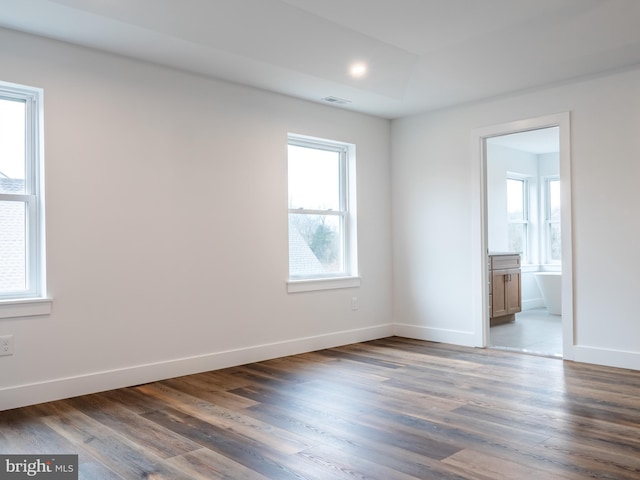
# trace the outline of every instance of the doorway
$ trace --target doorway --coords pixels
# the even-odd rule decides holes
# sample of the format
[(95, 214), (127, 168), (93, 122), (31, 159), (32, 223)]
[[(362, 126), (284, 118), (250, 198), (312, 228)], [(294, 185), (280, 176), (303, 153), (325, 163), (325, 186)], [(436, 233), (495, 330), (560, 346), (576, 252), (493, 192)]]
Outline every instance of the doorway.
[[(561, 245), (560, 156), (559, 126), (542, 128), (485, 138), (487, 211), (487, 233), (490, 273), (490, 320), (488, 345), (493, 348), (504, 349), (547, 356), (562, 357), (561, 278)], [(512, 257), (515, 268), (505, 270), (504, 265)], [(497, 263), (503, 264), (497, 269), (490, 268)]]
[[(473, 254), (474, 292), (473, 301), (476, 306), (474, 317), (476, 344), (482, 347), (493, 346), (557, 356), (570, 360), (574, 359), (571, 205), (570, 132), (570, 117), (568, 112), (476, 129), (472, 132), (474, 193), (478, 201), (478, 209), (474, 215), (472, 229), (478, 247)], [(539, 343), (534, 338), (532, 342), (542, 344), (547, 337), (557, 339), (555, 346), (540, 348), (525, 347), (520, 344), (493, 345), (504, 342), (496, 332), (492, 335), (490, 323), (492, 302), (490, 261), (489, 252), (497, 249), (502, 253), (519, 252), (521, 272), (528, 278), (519, 286), (526, 295), (519, 297), (521, 302), (514, 325), (536, 320), (537, 314), (544, 315), (557, 333), (538, 331)], [(513, 166), (502, 165), (502, 176), (499, 181), (501, 194), (496, 197), (491, 196), (496, 184), (494, 167), (491, 163), (491, 151), (512, 148), (517, 144), (520, 151), (526, 150), (527, 135), (529, 138), (547, 136), (557, 145), (557, 152), (538, 153), (549, 147), (537, 147), (539, 151), (526, 151), (531, 165), (533, 158), (540, 161), (529, 169), (517, 164)], [(548, 301), (544, 300), (535, 278), (535, 273), (555, 275), (560, 285), (561, 305), (557, 315), (550, 312)], [(498, 221), (491, 216), (497, 202), (502, 205), (500, 226), (496, 227)], [(555, 204), (559, 209), (560, 215), (553, 218), (546, 212), (548, 208), (553, 209)], [(518, 278), (513, 269), (509, 279)], [(551, 163), (555, 165), (553, 170), (546, 169)], [(525, 340), (529, 333), (521, 332)], [(512, 205), (507, 206), (507, 196)], [(507, 309), (513, 313), (512, 305)]]

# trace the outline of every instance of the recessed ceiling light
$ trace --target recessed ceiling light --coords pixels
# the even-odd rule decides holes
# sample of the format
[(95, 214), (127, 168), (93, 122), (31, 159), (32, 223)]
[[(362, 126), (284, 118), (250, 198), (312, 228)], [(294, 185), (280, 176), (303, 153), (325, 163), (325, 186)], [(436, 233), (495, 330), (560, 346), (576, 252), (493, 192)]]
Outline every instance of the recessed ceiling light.
[(366, 75), (368, 69), (366, 64), (362, 62), (359, 62), (352, 64), (349, 70), (351, 76), (355, 78), (359, 78), (364, 76), (365, 75)]

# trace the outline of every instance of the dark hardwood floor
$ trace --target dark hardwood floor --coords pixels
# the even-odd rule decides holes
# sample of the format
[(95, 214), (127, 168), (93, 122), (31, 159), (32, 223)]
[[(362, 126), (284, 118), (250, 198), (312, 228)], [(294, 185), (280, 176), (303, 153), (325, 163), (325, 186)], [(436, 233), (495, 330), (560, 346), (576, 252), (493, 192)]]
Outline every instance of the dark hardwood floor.
[(0, 453), (78, 453), (81, 479), (312, 479), (316, 480), (357, 479), (640, 479), (640, 372), (567, 362), (561, 360), (494, 350), (480, 350), (392, 337), (385, 339), (294, 356), (19, 409), (0, 412)]

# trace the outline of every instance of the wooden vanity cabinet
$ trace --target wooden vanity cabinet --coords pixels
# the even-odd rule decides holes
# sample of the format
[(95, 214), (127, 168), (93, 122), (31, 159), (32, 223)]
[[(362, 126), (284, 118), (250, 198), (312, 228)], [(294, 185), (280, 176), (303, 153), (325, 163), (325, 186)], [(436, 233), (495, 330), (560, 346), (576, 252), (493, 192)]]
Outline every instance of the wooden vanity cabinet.
[(490, 324), (492, 326), (515, 321), (515, 313), (521, 312), (521, 260), (519, 254), (491, 254), (489, 257), (489, 277), (490, 281), (489, 290)]

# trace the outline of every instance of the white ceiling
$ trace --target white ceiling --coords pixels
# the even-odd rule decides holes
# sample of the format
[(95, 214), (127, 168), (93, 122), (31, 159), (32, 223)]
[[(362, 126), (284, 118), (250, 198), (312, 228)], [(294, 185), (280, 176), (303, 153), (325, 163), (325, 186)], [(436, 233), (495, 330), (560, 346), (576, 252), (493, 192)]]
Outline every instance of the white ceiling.
[[(640, 64), (640, 0), (0, 0), (0, 26), (63, 40), (177, 68), (314, 101), (332, 96), (351, 101), (342, 107), (390, 118), (413, 114)], [(364, 78), (352, 79), (347, 71), (353, 61), (367, 61), (370, 70)]]
[(529, 153), (536, 154), (555, 153), (559, 152), (559, 127), (549, 127), (493, 137), (487, 139), (487, 144), (498, 145)]

